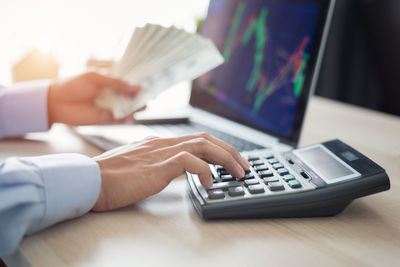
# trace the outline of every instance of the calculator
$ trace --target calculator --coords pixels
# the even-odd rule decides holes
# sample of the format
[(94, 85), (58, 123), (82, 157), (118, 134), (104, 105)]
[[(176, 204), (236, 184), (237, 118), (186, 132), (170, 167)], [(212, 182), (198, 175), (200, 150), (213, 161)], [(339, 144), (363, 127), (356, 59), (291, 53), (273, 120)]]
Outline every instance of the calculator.
[(338, 139), (302, 148), (283, 152), (264, 149), (240, 153), (249, 161), (251, 166), (244, 178), (239, 179), (231, 176), (222, 165), (209, 165), (213, 178), (213, 186), (207, 190), (201, 185), (197, 175), (186, 173), (190, 197), (197, 212), (205, 219), (248, 218), (256, 218), (267, 217), (271, 218), (288, 217), (303, 217), (332, 216), (338, 214), (354, 199), (390, 189), (390, 180), (384, 169), (362, 154)]

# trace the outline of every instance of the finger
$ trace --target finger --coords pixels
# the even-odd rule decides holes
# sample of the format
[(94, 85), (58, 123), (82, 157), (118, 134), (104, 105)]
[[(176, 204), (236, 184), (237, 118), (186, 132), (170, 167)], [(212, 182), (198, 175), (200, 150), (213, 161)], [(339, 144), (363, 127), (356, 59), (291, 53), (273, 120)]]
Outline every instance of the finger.
[(214, 143), (219, 146), (223, 148), (230, 153), (241, 166), (246, 170), (250, 169), (250, 165), (248, 161), (242, 157), (238, 151), (232, 146), (228, 144), (222, 140), (218, 138), (217, 138), (212, 135), (208, 133), (200, 133), (200, 135)]
[(109, 111), (101, 109), (93, 105), (84, 105), (78, 104), (71, 107), (70, 105), (66, 106), (60, 105), (59, 108), (61, 116), (59, 120), (69, 125), (83, 125), (106, 124), (114, 123), (114, 119), (112, 115)]
[(91, 72), (87, 74), (90, 80), (92, 80), (97, 86), (97, 87), (101, 89), (108, 88), (112, 89), (121, 93), (129, 94), (130, 95), (134, 95), (138, 93), (140, 91), (141, 87), (140, 85), (131, 85), (127, 83), (122, 80), (115, 78), (99, 74), (100, 73)]
[(153, 140), (153, 139), (157, 139), (160, 137), (154, 136), (147, 136), (147, 137), (141, 140), (139, 140), (133, 141), (128, 144), (120, 146), (110, 150), (106, 151), (100, 155), (103, 158), (112, 156), (116, 154), (128, 153), (133, 150), (134, 148), (137, 153), (139, 146), (140, 146), (146, 143), (146, 141)]
[(204, 161), (187, 152), (180, 152), (160, 165), (160, 168), (162, 168), (166, 178), (168, 182), (182, 174), (186, 171), (193, 174), (197, 174), (201, 183), (204, 187), (208, 189), (213, 185), (211, 173), (208, 164)]
[(118, 119), (116, 122), (116, 123), (123, 124), (130, 123), (134, 123), (135, 121), (134, 114), (137, 112), (144, 110), (147, 107), (145, 106), (141, 108), (130, 113), (123, 118), (122, 119)]
[(144, 106), (143, 106), (133, 111), (133, 113), (140, 112), (140, 111), (144, 111), (147, 107), (146, 105)]
[(135, 113), (146, 109), (146, 106), (143, 107), (135, 111), (130, 113), (126, 116), (123, 118), (116, 121), (118, 123), (122, 123), (120, 124), (127, 123), (131, 123), (135, 122), (134, 115)]
[(196, 138), (204, 138), (219, 146), (229, 152), (234, 158), (242, 167), (243, 169), (247, 170), (251, 167), (247, 160), (243, 158), (240, 154), (235, 148), (223, 141), (206, 132), (199, 132), (201, 133), (196, 133), (192, 135)]
[(203, 159), (210, 163), (216, 164), (223, 165), (232, 176), (240, 178), (244, 177), (245, 173), (242, 167), (234, 158), (231, 153), (230, 153), (221, 147), (203, 138), (199, 138), (186, 141), (170, 147), (166, 147), (162, 149), (157, 151), (157, 153), (162, 155), (164, 158), (168, 158), (179, 153), (183, 151), (188, 152), (199, 158)]
[(234, 158), (242, 167), (243, 169), (247, 170), (251, 167), (247, 160), (242, 157), (238, 151), (228, 144), (221, 140), (217, 138), (216, 138), (208, 133), (203, 132), (201, 133), (197, 133), (178, 137), (161, 139), (154, 144), (158, 146), (158, 147), (162, 147), (173, 146), (183, 142), (198, 138), (202, 138), (208, 140), (213, 143), (219, 146), (229, 152)]
[(130, 113), (128, 115), (121, 119), (116, 120), (116, 123), (121, 124), (133, 123), (134, 122), (134, 118), (133, 116), (134, 112)]
[(143, 111), (147, 109), (147, 105), (144, 106), (140, 108), (136, 111), (134, 112), (138, 112)]
[(115, 120), (113, 115), (110, 111), (99, 108), (94, 108), (93, 111), (96, 114), (94, 118), (93, 119), (93, 124), (101, 124), (99, 125), (107, 124), (111, 124), (115, 123)]
[(127, 145), (131, 145), (133, 144), (137, 145), (138, 144), (142, 144), (147, 143), (145, 142), (152, 140), (161, 138), (158, 136), (152, 135), (148, 135), (150, 136), (147, 136), (144, 138), (143, 139), (134, 141)]

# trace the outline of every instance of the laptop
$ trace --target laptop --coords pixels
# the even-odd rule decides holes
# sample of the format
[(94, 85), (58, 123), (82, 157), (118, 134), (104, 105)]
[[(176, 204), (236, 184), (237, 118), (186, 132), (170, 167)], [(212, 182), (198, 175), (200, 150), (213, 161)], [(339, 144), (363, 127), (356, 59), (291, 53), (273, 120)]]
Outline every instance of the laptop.
[(155, 123), (138, 125), (92, 126), (76, 127), (75, 131), (90, 142), (105, 150), (130, 142), (133, 136), (155, 135), (165, 137), (181, 135), (201, 131), (206, 131), (229, 143), (241, 151), (248, 151), (268, 148), (281, 151), (291, 150), (297, 146), (300, 136), (308, 101), (316, 85), (334, 5), (334, 1), (326, 0), (211, 0), (206, 18), (201, 26), (201, 34), (213, 40), (225, 59), (225, 63), (193, 81), (191, 90), (190, 105), (187, 119), (183, 121), (159, 120)]

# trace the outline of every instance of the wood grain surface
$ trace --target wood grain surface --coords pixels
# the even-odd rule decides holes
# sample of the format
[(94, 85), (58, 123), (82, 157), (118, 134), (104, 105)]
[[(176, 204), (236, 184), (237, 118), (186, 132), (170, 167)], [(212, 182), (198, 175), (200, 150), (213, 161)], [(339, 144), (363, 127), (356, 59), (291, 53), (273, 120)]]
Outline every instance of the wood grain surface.
[[(391, 190), (355, 200), (339, 216), (322, 218), (280, 219), (266, 219), (206, 222), (197, 215), (191, 204), (186, 191), (186, 181), (181, 177), (177, 179), (161, 193), (130, 207), (107, 213), (90, 213), (78, 219), (58, 224), (34, 235), (25, 238), (20, 247), (22, 254), (35, 266), (239, 266), (395, 266), (400, 264), (400, 118), (320, 98), (313, 97), (309, 106), (301, 140), (301, 146), (338, 138), (365, 154), (386, 169), (391, 181)], [(0, 140), (0, 160), (12, 156), (24, 156), (53, 153), (76, 152), (94, 156), (100, 151), (79, 139), (64, 126), (58, 125), (48, 133), (30, 134), (26, 139)]]

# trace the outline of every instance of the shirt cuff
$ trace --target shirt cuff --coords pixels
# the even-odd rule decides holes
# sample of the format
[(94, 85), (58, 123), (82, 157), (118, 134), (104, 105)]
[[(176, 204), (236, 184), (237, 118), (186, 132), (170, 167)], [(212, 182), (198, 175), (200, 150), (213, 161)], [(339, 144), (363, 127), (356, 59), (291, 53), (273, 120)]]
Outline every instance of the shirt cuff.
[(7, 137), (16, 136), (20, 136), (30, 132), (44, 131), (48, 130), (47, 101), (48, 88), (51, 83), (48, 81), (37, 81), (33, 82), (16, 83), (10, 88), (0, 90), (0, 121), (1, 135)]
[(45, 191), (45, 213), (43, 218), (36, 229), (31, 229), (35, 232), (58, 222), (78, 217), (90, 211), (97, 201), (100, 192), (101, 182), (101, 178), (99, 165), (92, 159), (86, 156), (79, 154), (59, 154), (55, 155), (50, 155), (28, 158), (30, 162), (39, 167)]

